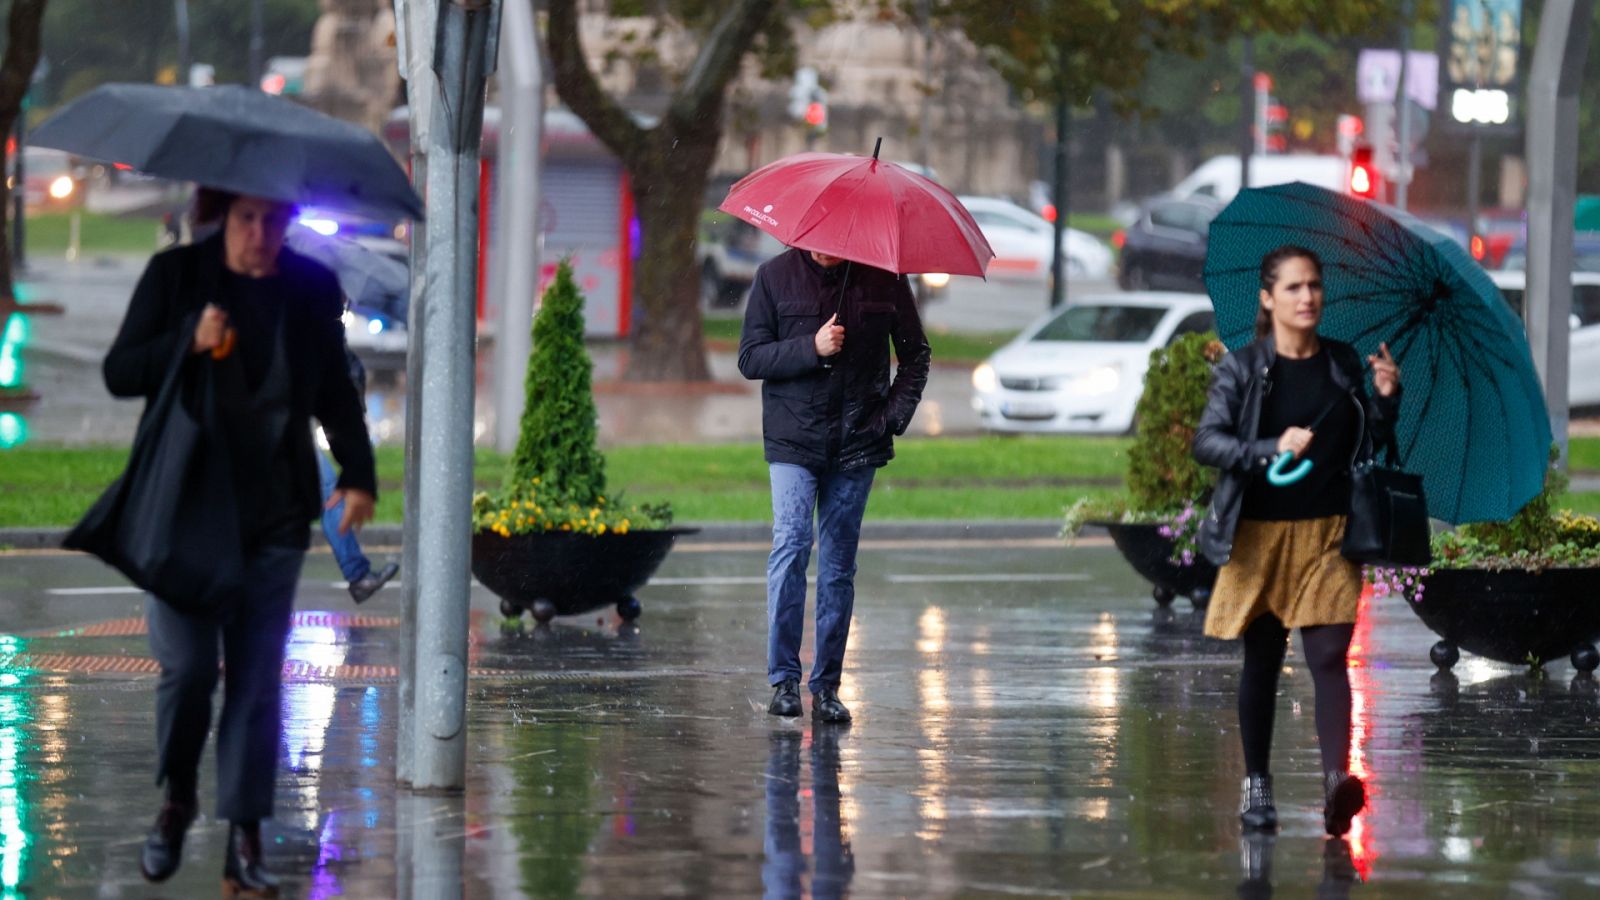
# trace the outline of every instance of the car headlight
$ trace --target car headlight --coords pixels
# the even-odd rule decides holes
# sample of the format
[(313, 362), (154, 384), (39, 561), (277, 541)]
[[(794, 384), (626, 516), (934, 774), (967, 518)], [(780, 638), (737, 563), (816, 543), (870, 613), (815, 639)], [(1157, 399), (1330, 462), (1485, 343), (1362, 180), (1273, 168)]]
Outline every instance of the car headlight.
[(930, 288), (935, 289), (941, 289), (948, 285), (951, 276), (947, 273), (923, 273), (921, 276), (923, 283)]
[(999, 386), (999, 380), (993, 367), (987, 363), (982, 363), (974, 369), (972, 376), (972, 382), (975, 389), (980, 393), (993, 393)]
[(1091, 369), (1068, 382), (1068, 390), (1075, 395), (1084, 396), (1098, 396), (1115, 392), (1120, 384), (1121, 375), (1119, 366), (1102, 366)]
[(61, 175), (51, 181), (48, 190), (49, 195), (56, 200), (64, 200), (71, 196), (75, 189), (75, 182), (69, 175)]

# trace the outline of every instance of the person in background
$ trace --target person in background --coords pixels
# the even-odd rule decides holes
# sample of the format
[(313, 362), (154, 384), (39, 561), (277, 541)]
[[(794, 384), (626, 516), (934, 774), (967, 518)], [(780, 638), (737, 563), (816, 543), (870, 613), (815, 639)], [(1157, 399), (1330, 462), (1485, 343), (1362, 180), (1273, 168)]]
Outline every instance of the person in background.
[[(347, 583), (349, 593), (358, 605), (367, 600), (399, 572), (399, 564), (392, 562), (375, 571), (355, 533), (348, 530), (341, 532), (340, 527), (344, 511), (343, 502), (333, 496), (337, 488), (337, 474), (326, 451), (319, 446), (317, 456), (324, 507), (321, 519), (322, 531)], [(344, 349), (351, 379), (356, 387), (358, 395), (364, 397), (366, 393), (366, 371), (359, 359), (346, 345)]]

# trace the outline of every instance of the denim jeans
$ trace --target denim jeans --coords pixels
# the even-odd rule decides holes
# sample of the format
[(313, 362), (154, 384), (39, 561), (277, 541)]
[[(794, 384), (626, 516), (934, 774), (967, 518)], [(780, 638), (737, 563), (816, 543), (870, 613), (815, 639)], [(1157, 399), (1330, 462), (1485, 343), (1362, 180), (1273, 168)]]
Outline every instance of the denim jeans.
[(799, 653), (803, 637), (808, 565), (813, 535), (813, 515), (817, 526), (818, 569), (815, 657), (809, 684), (812, 693), (839, 686), (853, 609), (857, 546), (864, 512), (876, 470), (870, 467), (844, 472), (817, 474), (801, 466), (770, 463), (773, 510), (773, 546), (767, 566), (769, 643), (768, 650), (769, 682), (774, 685), (789, 679), (799, 679), (801, 673)]
[[(344, 534), (339, 534), (339, 526), (345, 506), (342, 501), (332, 508), (323, 510), (321, 521), (324, 535), (346, 580), (352, 583), (364, 577), (370, 572), (371, 564), (363, 552), (353, 528)], [(319, 448), (317, 452), (322, 497), (325, 502), (337, 485), (337, 476), (327, 453)]]

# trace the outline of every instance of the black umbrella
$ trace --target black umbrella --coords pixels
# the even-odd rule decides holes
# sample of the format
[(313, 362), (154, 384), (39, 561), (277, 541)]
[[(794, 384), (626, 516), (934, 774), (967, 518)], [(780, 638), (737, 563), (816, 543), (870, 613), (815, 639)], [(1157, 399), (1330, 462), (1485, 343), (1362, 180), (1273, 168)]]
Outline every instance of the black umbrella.
[(179, 88), (137, 84), (107, 84), (70, 103), (31, 132), (28, 142), (99, 160), (123, 164), (152, 175), (309, 206), (338, 208), (376, 219), (422, 218), (423, 207), (403, 171), (375, 134), (287, 100), (245, 87)]

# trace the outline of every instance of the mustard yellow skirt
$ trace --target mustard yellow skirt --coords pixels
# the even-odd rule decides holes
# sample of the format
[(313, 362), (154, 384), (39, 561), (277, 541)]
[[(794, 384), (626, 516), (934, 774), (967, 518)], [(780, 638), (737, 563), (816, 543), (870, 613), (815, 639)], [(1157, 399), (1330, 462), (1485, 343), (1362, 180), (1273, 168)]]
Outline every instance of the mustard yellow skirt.
[(1356, 622), (1362, 583), (1362, 568), (1340, 556), (1340, 547), (1345, 529), (1345, 516), (1293, 521), (1239, 521), (1230, 562), (1221, 568), (1207, 612), (1204, 631), (1207, 636), (1223, 639), (1238, 639), (1257, 616), (1271, 612), (1290, 628)]

